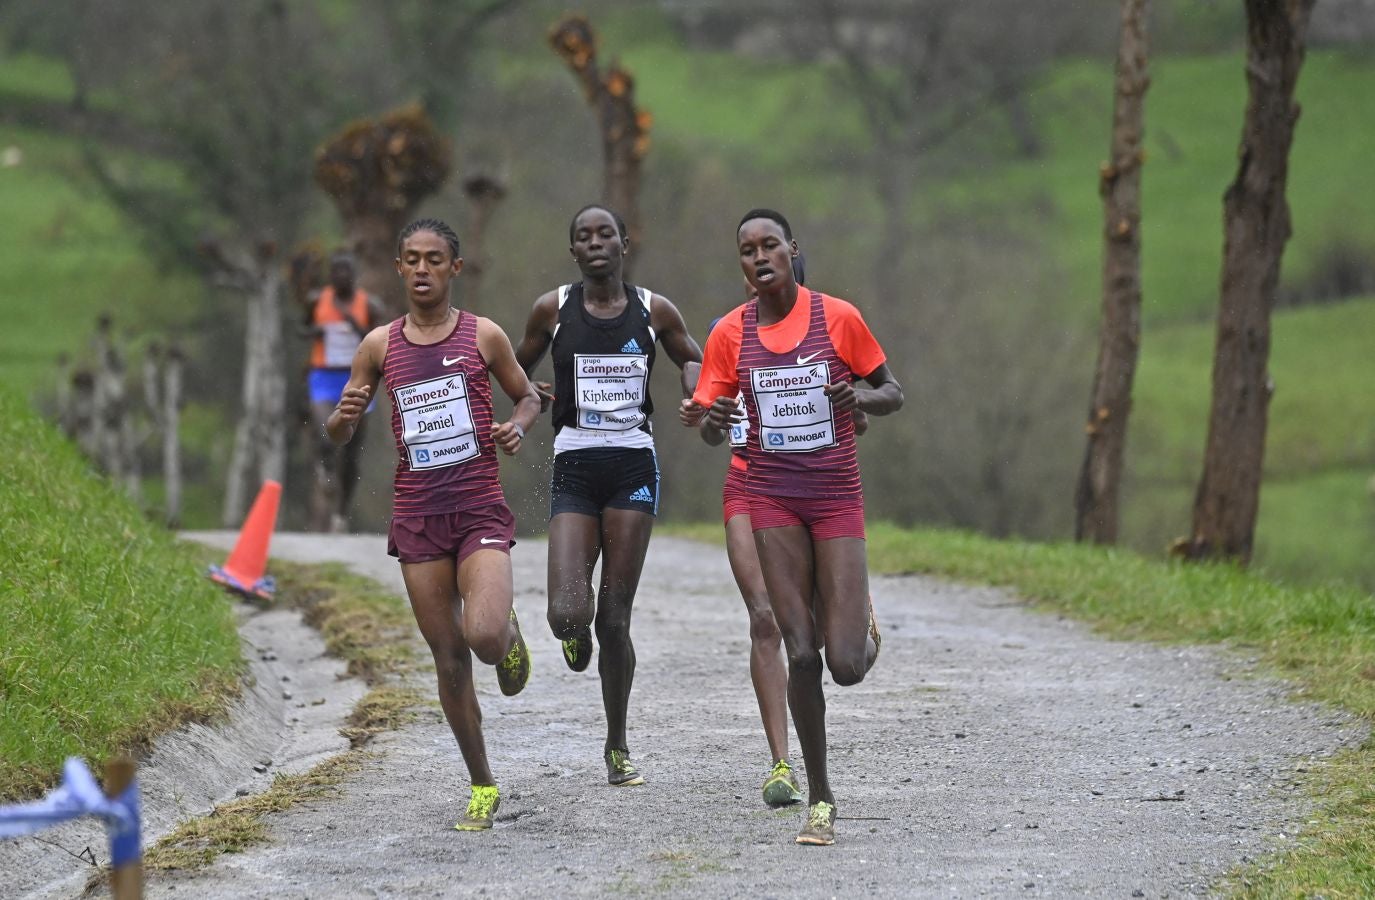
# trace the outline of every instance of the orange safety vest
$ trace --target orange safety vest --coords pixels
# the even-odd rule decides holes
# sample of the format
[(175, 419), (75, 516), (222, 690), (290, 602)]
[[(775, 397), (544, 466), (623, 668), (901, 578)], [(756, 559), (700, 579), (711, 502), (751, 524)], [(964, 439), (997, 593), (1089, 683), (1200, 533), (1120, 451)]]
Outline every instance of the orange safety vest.
[[(312, 313), (313, 325), (320, 326), (347, 322), (335, 303), (335, 292), (333, 286), (326, 286), (321, 291)], [(348, 318), (366, 330), (370, 322), (369, 298), (365, 291), (356, 287)], [(326, 359), (323, 335), (313, 338), (309, 364), (313, 368), (326, 368)]]

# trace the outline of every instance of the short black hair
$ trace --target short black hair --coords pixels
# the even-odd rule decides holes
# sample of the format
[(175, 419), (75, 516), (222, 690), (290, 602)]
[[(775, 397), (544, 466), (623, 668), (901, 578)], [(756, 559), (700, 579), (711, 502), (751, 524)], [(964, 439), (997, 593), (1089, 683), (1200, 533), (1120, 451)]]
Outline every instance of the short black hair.
[(435, 218), (421, 218), (413, 221), (404, 227), (399, 234), (397, 244), (397, 256), (401, 255), (405, 240), (417, 232), (429, 231), (444, 239), (451, 253), (452, 259), (458, 259), (460, 255), (460, 245), (459, 238), (451, 227), (443, 221)]
[(766, 208), (755, 208), (746, 213), (741, 219), (737, 226), (737, 234), (746, 222), (756, 219), (769, 219), (780, 225), (787, 240), (792, 241), (793, 237), (790, 225), (785, 217), (780, 212)]
[(569, 230), (569, 237), (570, 245), (574, 240), (576, 222), (586, 212), (592, 210), (601, 210), (611, 215), (617, 227), (622, 242), (628, 239), (628, 233), (624, 220), (617, 212), (604, 205), (597, 203), (592, 203), (584, 206), (575, 213), (570, 221)]

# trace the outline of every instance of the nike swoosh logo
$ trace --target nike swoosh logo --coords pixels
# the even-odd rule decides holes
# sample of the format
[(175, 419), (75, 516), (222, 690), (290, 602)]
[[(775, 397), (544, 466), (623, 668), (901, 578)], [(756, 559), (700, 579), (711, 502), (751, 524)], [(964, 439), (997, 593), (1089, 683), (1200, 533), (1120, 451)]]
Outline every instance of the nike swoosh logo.
[(442, 364), (447, 367), (456, 363), (466, 358), (466, 356), (459, 356), (451, 359), (447, 356), (443, 357)]
[(797, 360), (797, 364), (804, 365), (808, 363), (823, 351), (817, 351), (807, 356), (798, 355)]
[(497, 544), (506, 543), (506, 541), (502, 539), (493, 539), (483, 538), (479, 540), (481, 544)]

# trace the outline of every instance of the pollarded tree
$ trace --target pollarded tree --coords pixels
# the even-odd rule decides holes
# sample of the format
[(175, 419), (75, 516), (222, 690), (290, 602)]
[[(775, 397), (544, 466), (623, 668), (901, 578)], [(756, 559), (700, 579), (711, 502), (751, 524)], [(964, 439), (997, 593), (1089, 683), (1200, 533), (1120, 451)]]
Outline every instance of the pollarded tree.
[(1224, 196), (1224, 257), (1212, 381), (1212, 398), (1204, 467), (1194, 504), (1192, 533), (1177, 548), (1189, 558), (1228, 558), (1246, 562), (1251, 558), (1258, 510), (1269, 401), (1274, 389), (1268, 373), (1271, 321), (1283, 251), (1292, 229), (1286, 195), (1288, 161), (1299, 110), (1293, 95), (1304, 58), (1308, 22), (1315, 0), (1246, 0), (1248, 99), (1242, 133), (1237, 174)]
[[(605, 71), (597, 63), (597, 36), (585, 16), (568, 16), (556, 24), (549, 34), (550, 44), (582, 84), (586, 99), (596, 112), (603, 145), (603, 184), (602, 201), (622, 216), (626, 224), (629, 238), (638, 245), (643, 234), (639, 205), (641, 164), (648, 151), (652, 118), (649, 112), (638, 108), (634, 98), (634, 80), (630, 73), (614, 61)], [(626, 273), (628, 278), (631, 263), (637, 256), (626, 258)]]
[(414, 103), (374, 119), (356, 120), (319, 147), (315, 153), (314, 174), (316, 183), (332, 198), (344, 223), (348, 241), (359, 262), (359, 284), (371, 294), (383, 298), (389, 308), (399, 314), (405, 305), (393, 267), (396, 235), (414, 215), (420, 203), (439, 189), (450, 173), (451, 146), (421, 107)]

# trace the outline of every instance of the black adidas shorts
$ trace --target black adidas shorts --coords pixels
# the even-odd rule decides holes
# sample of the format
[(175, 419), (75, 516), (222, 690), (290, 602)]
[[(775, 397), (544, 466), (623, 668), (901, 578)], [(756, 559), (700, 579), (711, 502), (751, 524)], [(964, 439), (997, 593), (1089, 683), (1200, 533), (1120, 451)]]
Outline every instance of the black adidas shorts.
[(657, 515), (659, 491), (659, 473), (654, 450), (650, 448), (588, 448), (562, 452), (556, 455), (551, 483), (551, 518), (561, 513), (572, 512), (599, 518), (604, 508), (635, 510)]

